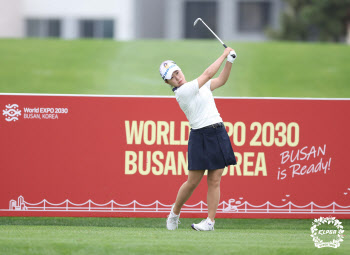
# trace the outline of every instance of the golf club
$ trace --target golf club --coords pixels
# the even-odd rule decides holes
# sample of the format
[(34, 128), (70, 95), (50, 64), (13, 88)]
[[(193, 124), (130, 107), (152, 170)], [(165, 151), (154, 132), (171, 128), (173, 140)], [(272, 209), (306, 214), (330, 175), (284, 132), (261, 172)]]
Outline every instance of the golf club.
[[(221, 39), (213, 32), (210, 28), (201, 18), (197, 18), (194, 22), (194, 25), (195, 27), (199, 20), (200, 21), (201, 21), (209, 30), (220, 42), (226, 49), (227, 47)], [(236, 54), (233, 54), (232, 57), (235, 58), (236, 58)]]

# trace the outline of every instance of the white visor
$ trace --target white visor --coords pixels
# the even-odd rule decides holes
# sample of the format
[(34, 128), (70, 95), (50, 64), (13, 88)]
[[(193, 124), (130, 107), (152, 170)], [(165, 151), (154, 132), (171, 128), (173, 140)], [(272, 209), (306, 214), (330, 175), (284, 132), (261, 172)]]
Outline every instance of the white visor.
[(162, 80), (167, 80), (172, 78), (172, 73), (177, 70), (181, 70), (179, 66), (173, 61), (169, 60), (166, 60), (160, 65), (160, 69), (159, 69), (161, 77), (164, 79)]

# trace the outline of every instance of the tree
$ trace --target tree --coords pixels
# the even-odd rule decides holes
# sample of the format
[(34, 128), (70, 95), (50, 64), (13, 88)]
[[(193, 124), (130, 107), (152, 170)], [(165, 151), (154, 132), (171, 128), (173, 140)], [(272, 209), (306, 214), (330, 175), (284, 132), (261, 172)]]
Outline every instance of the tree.
[(288, 40), (304, 40), (302, 41), (310, 40), (333, 41), (339, 42), (345, 39), (347, 28), (350, 23), (350, 0), (284, 0), (286, 3), (286, 9), (281, 18), (281, 29), (278, 31), (270, 31), (270, 36), (277, 39)]

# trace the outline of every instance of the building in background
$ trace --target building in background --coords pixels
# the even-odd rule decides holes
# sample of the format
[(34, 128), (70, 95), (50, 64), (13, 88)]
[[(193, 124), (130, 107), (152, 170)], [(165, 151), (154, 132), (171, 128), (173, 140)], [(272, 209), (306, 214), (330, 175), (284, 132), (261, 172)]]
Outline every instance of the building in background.
[(0, 18), (4, 15), (9, 17), (6, 22), (0, 22), (0, 36), (5, 37), (55, 37), (65, 39), (88, 38), (111, 38), (119, 40), (126, 40), (135, 39), (134, 8), (134, 0), (129, 1), (117, 0), (14, 0), (0, 0), (1, 7), (0, 12)]
[(278, 28), (279, 17), (283, 7), (282, 0), (143, 0), (26, 0), (0, 0), (1, 7), (0, 12), (0, 37), (55, 37), (65, 39), (88, 38), (112, 38), (118, 40), (129, 40), (147, 38), (179, 39), (186, 38), (209, 38), (213, 36), (208, 31), (200, 27), (193, 28), (193, 21), (200, 16), (219, 36), (226, 40), (265, 40), (264, 29), (268, 27)]
[(212, 36), (207, 30), (200, 27), (193, 28), (193, 23), (196, 18), (200, 17), (221, 37), (227, 40), (263, 40), (267, 39), (264, 33), (266, 27), (278, 28), (279, 18), (282, 11), (283, 5), (281, 0), (191, 0), (179, 0), (175, 1), (167, 0), (167, 10), (175, 10), (167, 13), (165, 34), (165, 38), (175, 39), (186, 38), (212, 38)]

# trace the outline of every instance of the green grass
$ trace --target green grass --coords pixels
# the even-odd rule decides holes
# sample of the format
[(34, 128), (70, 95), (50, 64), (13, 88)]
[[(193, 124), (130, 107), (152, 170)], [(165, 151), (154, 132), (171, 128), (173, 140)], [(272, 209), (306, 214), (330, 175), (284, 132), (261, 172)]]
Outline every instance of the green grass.
[(350, 242), (347, 238), (347, 232), (350, 226), (350, 220), (341, 220), (345, 230), (345, 236), (344, 241), (338, 249), (326, 248), (319, 249), (315, 247), (310, 236), (310, 229), (312, 220), (300, 219), (217, 219), (215, 232), (198, 232), (191, 229), (189, 225), (199, 219), (182, 219), (179, 229), (175, 231), (169, 231), (165, 229), (165, 219), (141, 218), (42, 218), (0, 217), (0, 254), (111, 254), (307, 254), (350, 254)]
[[(180, 65), (188, 81), (196, 78), (222, 53), (223, 49), (216, 40), (190, 40), (178, 41), (150, 40), (123, 42), (104, 40), (75, 40), (71, 41), (26, 39), (25, 40), (1, 39), (0, 44), (0, 93), (47, 93), (80, 94), (139, 95), (173, 95), (173, 93), (161, 79), (158, 71), (160, 63), (166, 59), (173, 59)], [(276, 42), (256, 43), (226, 42), (237, 51), (238, 57), (234, 64), (231, 76), (227, 84), (214, 92), (214, 96), (285, 97), (350, 97), (350, 46), (338, 44), (304, 43)]]

